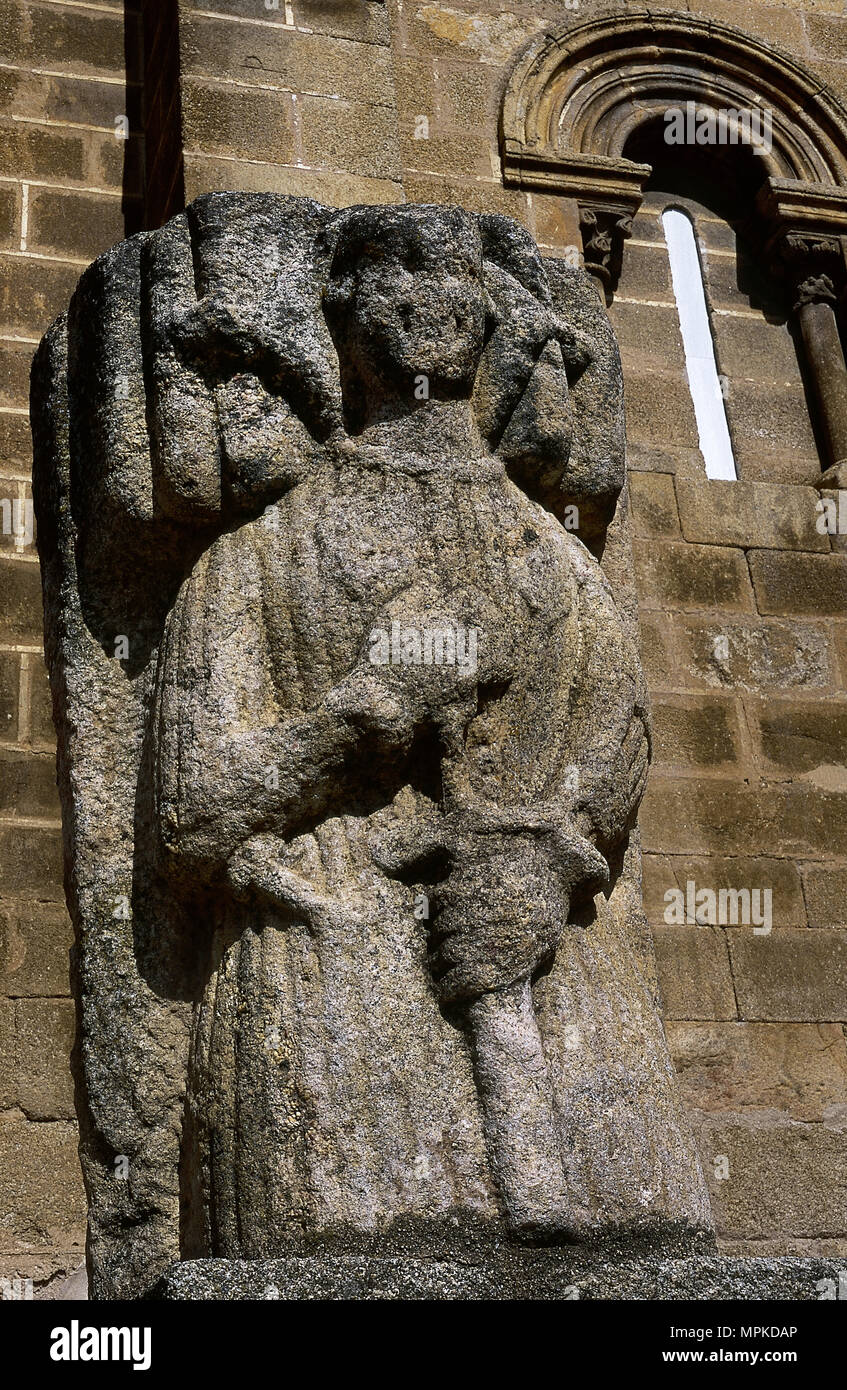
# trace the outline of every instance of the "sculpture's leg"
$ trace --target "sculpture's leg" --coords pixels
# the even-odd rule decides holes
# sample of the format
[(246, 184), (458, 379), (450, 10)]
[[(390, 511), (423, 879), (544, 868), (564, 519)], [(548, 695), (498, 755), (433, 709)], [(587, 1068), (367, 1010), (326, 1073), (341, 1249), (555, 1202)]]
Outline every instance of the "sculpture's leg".
[(512, 1233), (530, 1238), (576, 1238), (583, 1227), (579, 1212), (572, 1209), (565, 1169), (562, 1136), (554, 1109), (549, 1076), (528, 979), (501, 990), (484, 994), (470, 1002), (467, 1013), (476, 1074), (492, 1168)]

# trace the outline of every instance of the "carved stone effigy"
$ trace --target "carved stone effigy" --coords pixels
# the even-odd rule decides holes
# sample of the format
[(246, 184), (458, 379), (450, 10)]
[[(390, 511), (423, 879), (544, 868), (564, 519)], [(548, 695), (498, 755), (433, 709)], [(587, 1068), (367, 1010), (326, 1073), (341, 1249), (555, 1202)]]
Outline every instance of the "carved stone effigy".
[(136, 1297), (183, 1267), (237, 1271), (259, 1297), (272, 1269), (293, 1289), (307, 1266), (326, 1281), (335, 1261), (412, 1261), (404, 1287), (475, 1297), (432, 1273), (453, 1257), (524, 1260), (611, 1239), (679, 1253), (711, 1248), (709, 1203), (662, 1031), (631, 830), (647, 776), (649, 729), (639, 657), (597, 558), (624, 479), (622, 388), (616, 346), (597, 294), (581, 271), (542, 262), (531, 237), (508, 219), (428, 206), (329, 208), (272, 194), (204, 196), (161, 230), (136, 236), (97, 259), (40, 347), (34, 370), (35, 490), (65, 823), (68, 897), (78, 936), (82, 1154), (90, 1204), (89, 1263), (94, 1297)]

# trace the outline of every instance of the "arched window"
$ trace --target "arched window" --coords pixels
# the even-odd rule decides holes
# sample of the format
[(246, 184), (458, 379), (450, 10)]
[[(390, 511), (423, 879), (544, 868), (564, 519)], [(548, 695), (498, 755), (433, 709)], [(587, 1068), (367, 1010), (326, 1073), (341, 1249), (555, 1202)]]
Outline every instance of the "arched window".
[[(730, 189), (745, 204), (721, 214), (732, 241), (725, 260), (737, 256), (737, 270), (755, 261), (767, 281), (764, 295), (722, 306), (711, 317), (721, 371), (720, 315), (749, 321), (765, 362), (767, 329), (786, 371), (769, 386), (771, 413), (767, 415), (751, 384), (740, 403), (729, 394), (728, 413), (740, 478), (750, 481), (821, 482), (847, 488), (847, 367), (839, 336), (838, 315), (847, 287), (847, 111), (817, 77), (794, 58), (727, 24), (659, 10), (581, 20), (538, 36), (523, 52), (509, 79), (501, 112), (501, 151), (505, 183), (570, 200), (578, 209), (585, 264), (611, 305), (636, 213), (634, 245), (657, 210), (649, 195), (675, 195), (679, 178), (694, 170), (709, 190), (687, 189), (708, 221)], [(801, 423), (793, 404), (804, 389), (811, 408)], [(646, 389), (640, 406), (646, 418), (656, 409)], [(749, 431), (745, 459), (737, 425)], [(781, 354), (796, 343), (793, 366)], [(748, 287), (739, 279), (734, 292), (743, 296)], [(655, 234), (665, 250), (664, 229)], [(758, 396), (766, 377), (759, 372)]]
[(701, 449), (707, 477), (715, 479), (736, 479), (737, 473), (715, 353), (715, 347), (705, 293), (702, 268), (692, 221), (685, 211), (669, 207), (662, 216), (685, 358), (686, 372), (691, 392)]

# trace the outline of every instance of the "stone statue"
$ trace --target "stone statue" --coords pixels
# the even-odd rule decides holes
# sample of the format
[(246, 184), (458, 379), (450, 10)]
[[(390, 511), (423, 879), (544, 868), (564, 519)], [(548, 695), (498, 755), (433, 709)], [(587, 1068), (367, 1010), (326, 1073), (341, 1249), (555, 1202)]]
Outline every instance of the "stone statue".
[(431, 206), (324, 208), (306, 199), (218, 193), (98, 258), (41, 346), (33, 372), (35, 491), (66, 835), (68, 896), (78, 935), (82, 1156), (91, 1205), (89, 1261), (95, 1297), (138, 1296), (175, 1261), (414, 1256), (628, 1238), (694, 1242), (711, 1227), (703, 1179), (675, 1090), (641, 913), (634, 822), (648, 767), (649, 727), (638, 653), (597, 558), (624, 479), (621, 381), (614, 339), (596, 294), (581, 272), (541, 259), (531, 237), (508, 219)]

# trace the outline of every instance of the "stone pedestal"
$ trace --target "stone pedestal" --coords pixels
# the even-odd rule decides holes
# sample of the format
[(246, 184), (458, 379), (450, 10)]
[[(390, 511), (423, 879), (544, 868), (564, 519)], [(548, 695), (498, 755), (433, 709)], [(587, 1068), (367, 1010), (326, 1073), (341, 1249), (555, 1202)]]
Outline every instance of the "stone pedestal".
[(439, 1301), (560, 1300), (716, 1301), (759, 1300), (817, 1301), (837, 1296), (838, 1285), (847, 1286), (847, 1259), (785, 1257), (764, 1259), (712, 1256), (617, 1258), (598, 1253), (564, 1254), (559, 1251), (510, 1251), (472, 1259), (435, 1257), (312, 1256), (263, 1261), (209, 1259), (175, 1262), (149, 1295), (154, 1299), (172, 1301), (219, 1300)]

